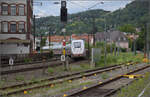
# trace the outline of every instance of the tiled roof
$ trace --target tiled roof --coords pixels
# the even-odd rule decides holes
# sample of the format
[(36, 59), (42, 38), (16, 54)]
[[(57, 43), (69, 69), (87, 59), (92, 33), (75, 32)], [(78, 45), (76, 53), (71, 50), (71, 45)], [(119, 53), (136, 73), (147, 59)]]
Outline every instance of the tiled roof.
[[(88, 35), (86, 34), (81, 35), (77, 35), (73, 34), (72, 36), (66, 36), (66, 42), (68, 42), (72, 39), (70, 38), (74, 39), (78, 40), (76, 39), (81, 39), (87, 41), (88, 41)], [(53, 42), (61, 42), (65, 39), (64, 36), (60, 36), (57, 35), (49, 37), (50, 41)], [(89, 39), (91, 42), (92, 36), (92, 35), (89, 35)]]

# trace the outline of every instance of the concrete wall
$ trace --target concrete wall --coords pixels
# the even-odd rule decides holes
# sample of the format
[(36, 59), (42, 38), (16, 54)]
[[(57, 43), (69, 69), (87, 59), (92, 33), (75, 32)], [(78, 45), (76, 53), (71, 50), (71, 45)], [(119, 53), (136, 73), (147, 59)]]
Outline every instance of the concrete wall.
[(24, 44), (8, 44), (10, 45), (6, 44), (1, 44), (0, 47), (0, 53), (3, 54), (28, 54), (30, 52), (29, 49), (29, 45), (27, 46), (22, 45)]
[(1, 40), (11, 38), (16, 38), (24, 40), (26, 40), (26, 34), (0, 34), (0, 39), (3, 39)]

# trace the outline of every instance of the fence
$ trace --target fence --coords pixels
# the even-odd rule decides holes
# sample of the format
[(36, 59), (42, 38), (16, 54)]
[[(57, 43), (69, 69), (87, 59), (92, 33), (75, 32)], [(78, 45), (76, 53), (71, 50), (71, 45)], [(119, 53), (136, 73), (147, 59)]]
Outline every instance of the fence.
[(25, 61), (38, 61), (44, 58), (47, 59), (51, 57), (52, 55), (49, 53), (38, 53), (36, 54), (8, 54), (4, 55), (6, 54), (1, 55), (1, 64), (9, 64), (9, 59), (12, 58), (14, 59), (14, 63), (21, 63)]

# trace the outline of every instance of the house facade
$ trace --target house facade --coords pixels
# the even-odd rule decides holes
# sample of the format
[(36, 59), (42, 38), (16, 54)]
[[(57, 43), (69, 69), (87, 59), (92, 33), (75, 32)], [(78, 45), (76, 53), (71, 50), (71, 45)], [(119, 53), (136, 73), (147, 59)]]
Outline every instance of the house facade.
[(114, 43), (115, 43), (116, 46), (119, 47), (128, 49), (129, 47), (129, 43), (128, 38), (123, 32), (117, 31), (110, 31), (112, 30), (105, 32), (98, 32), (95, 34), (95, 38), (97, 42), (101, 42), (105, 41), (106, 38), (107, 43), (111, 43), (109, 44)]
[(79, 35), (73, 34), (70, 36), (64, 36), (66, 37), (57, 35), (49, 36), (48, 35), (46, 42), (46, 46), (50, 45), (49, 44), (50, 41), (50, 44), (60, 44), (64, 41), (62, 40), (66, 40), (67, 43), (70, 43), (71, 40), (81, 40), (79, 39), (86, 41), (84, 42), (88, 42), (88, 40), (90, 44), (93, 44), (93, 36), (91, 35), (85, 34)]
[(0, 0), (0, 53), (3, 54), (28, 54), (32, 52), (33, 46), (33, 37), (31, 31), (32, 33), (32, 26), (31, 26), (33, 22), (32, 23), (33, 4), (32, 6), (33, 2), (32, 0)]

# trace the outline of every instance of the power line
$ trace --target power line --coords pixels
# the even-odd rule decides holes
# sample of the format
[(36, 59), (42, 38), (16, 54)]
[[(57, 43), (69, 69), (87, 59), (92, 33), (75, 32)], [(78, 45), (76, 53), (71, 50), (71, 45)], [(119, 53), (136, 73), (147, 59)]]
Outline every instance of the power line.
[[(113, 1), (111, 2), (116, 1), (136, 1), (134, 0), (65, 0), (68, 1), (92, 1), (90, 2), (95, 1)], [(60, 0), (33, 0), (36, 1), (57, 1), (55, 2), (60, 1), (62, 0)], [(147, 0), (143, 0), (141, 1), (145, 1)]]
[(69, 2), (71, 3), (78, 6), (86, 9), (86, 7), (80, 5), (80, 4), (70, 1)]

